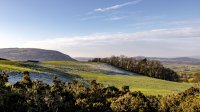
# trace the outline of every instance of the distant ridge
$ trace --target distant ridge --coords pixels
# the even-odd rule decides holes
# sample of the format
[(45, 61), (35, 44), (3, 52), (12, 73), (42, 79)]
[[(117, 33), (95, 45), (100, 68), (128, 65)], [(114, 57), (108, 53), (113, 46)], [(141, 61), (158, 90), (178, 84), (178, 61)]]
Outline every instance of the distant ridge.
[[(138, 60), (146, 58), (152, 60), (157, 60), (164, 63), (172, 63), (187, 64), (200, 64), (200, 56), (198, 57), (199, 56), (191, 57), (181, 57), (171, 58), (157, 57), (149, 57), (141, 56), (137, 56), (135, 57), (131, 57), (136, 59)], [(87, 61), (95, 58), (93, 57), (75, 57), (76, 60), (81, 61)]]
[(193, 58), (200, 59), (200, 56), (191, 56), (191, 58)]
[(2, 48), (4, 49), (0, 49), (0, 58), (5, 59), (11, 60), (24, 61), (30, 60), (41, 61), (62, 61), (66, 60), (71, 61), (73, 61), (76, 60), (72, 58), (68, 55), (62, 53), (58, 51), (50, 50), (39, 49), (33, 48)]
[(156, 60), (160, 61), (164, 63), (172, 63), (187, 64), (200, 64), (200, 59), (189, 57), (183, 57), (169, 58), (165, 58), (155, 57), (151, 57), (137, 56), (139, 57), (134, 57), (138, 59), (142, 59), (146, 58), (152, 60)]
[(81, 61), (86, 62), (94, 58), (90, 57), (74, 57), (74, 59), (78, 60), (76, 61)]

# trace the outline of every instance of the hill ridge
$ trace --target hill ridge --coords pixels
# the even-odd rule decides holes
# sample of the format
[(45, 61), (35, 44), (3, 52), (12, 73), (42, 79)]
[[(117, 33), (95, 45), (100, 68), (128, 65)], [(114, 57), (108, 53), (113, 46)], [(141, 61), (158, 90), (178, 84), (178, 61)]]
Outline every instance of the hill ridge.
[(66, 60), (71, 61), (76, 60), (72, 58), (68, 55), (55, 50), (50, 50), (35, 48), (1, 48), (0, 51), (0, 58), (11, 60), (22, 61), (32, 60), (43, 61), (62, 61)]

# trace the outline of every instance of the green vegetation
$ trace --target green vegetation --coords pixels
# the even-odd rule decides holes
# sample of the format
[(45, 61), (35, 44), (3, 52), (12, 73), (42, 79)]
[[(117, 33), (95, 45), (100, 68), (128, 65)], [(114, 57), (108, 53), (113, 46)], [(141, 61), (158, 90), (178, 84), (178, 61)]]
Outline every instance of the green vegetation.
[[(94, 70), (94, 69), (87, 67), (89, 66), (84, 65), (85, 63), (84, 62), (70, 61), (45, 61), (47, 62), (43, 62), (41, 63), (49, 67), (55, 67), (61, 69), (59, 70), (63, 69), (60, 67), (64, 67), (70, 71), (70, 70), (83, 71), (89, 71)], [(48, 66), (49, 65), (51, 66)], [(52, 66), (53, 65), (55, 66)]]
[(146, 76), (160, 79), (172, 81), (178, 81), (179, 79), (179, 77), (176, 72), (171, 69), (167, 68), (166, 68), (158, 61), (152, 60), (142, 59), (138, 59), (130, 57), (128, 57), (121, 55), (123, 56), (113, 56), (109, 58), (95, 58), (89, 61), (94, 62), (100, 62), (109, 64), (116, 67), (121, 68), (125, 70), (133, 72)]
[(36, 70), (23, 66), (24, 64), (24, 62), (13, 61), (5, 60), (0, 60), (0, 70), (3, 71), (9, 71), (7, 72), (12, 71), (21, 71), (19, 72), (25, 71), (38, 72)]
[(99, 82), (109, 86), (115, 86), (119, 88), (120, 88), (124, 85), (126, 85), (130, 86), (130, 90), (133, 91), (140, 91), (148, 95), (161, 95), (176, 94), (185, 90), (192, 86), (191, 84), (185, 83), (181, 83), (168, 81), (151, 78), (143, 76), (135, 76), (117, 75), (113, 75), (99, 74), (88, 72), (72, 72), (71, 74), (79, 75), (85, 79), (90, 80), (96, 80)]
[(122, 75), (116, 74), (112, 75), (107, 73), (107, 71), (101, 69), (97, 69), (87, 65), (100, 65), (101, 63), (88, 62), (84, 62), (60, 61), (50, 61), (48, 62), (43, 62), (46, 66), (50, 66), (59, 69), (57, 70), (62, 70), (72, 75), (79, 76), (83, 78), (83, 80), (95, 80), (105, 85), (106, 86), (115, 86), (119, 88), (120, 88), (125, 85), (127, 85), (129, 86), (131, 91), (140, 91), (145, 94), (148, 95), (163, 95), (176, 94), (185, 90), (191, 87), (192, 85), (193, 84), (185, 83), (181, 83), (169, 81), (162, 80), (148, 77), (140, 75)]
[(64, 83), (57, 79), (55, 76), (53, 80), (53, 85), (49, 85), (37, 80), (31, 81), (28, 71), (25, 71), (22, 80), (12, 85), (13, 84), (8, 85), (8, 75), (4, 73), (0, 75), (0, 106), (1, 112), (9, 112), (13, 111), (18, 112), (76, 112), (172, 112), (200, 112), (200, 89), (191, 87), (191, 88), (185, 91), (175, 95), (159, 96), (151, 96), (145, 95), (139, 91), (130, 92), (129, 86), (123, 86), (121, 90), (113, 86), (106, 87), (102, 84), (98, 83), (94, 80), (90, 81), (88, 85), (83, 84), (82, 82), (72, 81), (72, 83)]
[[(70, 77), (78, 78), (78, 75), (80, 80), (95, 80), (100, 83), (104, 84), (106, 86), (114, 86), (120, 88), (125, 85), (129, 86), (131, 91), (140, 91), (144, 93), (146, 95), (163, 95), (176, 94), (180, 92), (182, 92), (187, 89), (195, 85), (188, 83), (181, 83), (162, 80), (157, 79), (144, 76), (140, 75), (130, 75), (114, 73), (110, 74), (109, 72), (111, 71), (103, 69), (102, 69), (97, 66), (101, 66), (102, 63), (85, 62), (71, 61), (52, 61), (37, 63), (22, 62), (12, 61), (1, 60), (0, 63), (0, 70), (3, 71), (9, 72), (18, 71), (22, 72), (25, 71), (43, 73), (56, 75), (57, 74), (61, 74), (65, 76), (71, 80), (74, 79)], [(108, 66), (102, 66), (106, 68)]]
[(26, 71), (39, 73), (50, 74), (56, 75), (54, 74), (59, 72), (63, 73), (62, 72), (57, 70), (56, 68), (52, 67), (48, 67), (44, 66), (39, 63), (35, 63), (23, 61), (14, 61), (4, 60), (0, 60), (0, 71), (11, 72), (21, 72)]

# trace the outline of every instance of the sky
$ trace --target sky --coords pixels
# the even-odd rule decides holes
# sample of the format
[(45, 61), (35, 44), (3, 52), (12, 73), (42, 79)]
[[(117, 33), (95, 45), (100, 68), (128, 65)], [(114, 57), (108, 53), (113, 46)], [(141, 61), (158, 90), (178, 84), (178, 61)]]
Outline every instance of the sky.
[(60, 51), (74, 57), (105, 57), (115, 55), (138, 56), (163, 57), (195, 56), (200, 56), (200, 6), (200, 0), (0, 0), (0, 48), (38, 48), (56, 50)]

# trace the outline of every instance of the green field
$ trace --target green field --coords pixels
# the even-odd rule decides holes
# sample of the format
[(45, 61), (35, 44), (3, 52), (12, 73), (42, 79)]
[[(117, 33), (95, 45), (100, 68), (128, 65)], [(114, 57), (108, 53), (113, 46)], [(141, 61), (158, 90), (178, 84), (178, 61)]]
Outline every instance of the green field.
[(89, 80), (96, 80), (101, 83), (108, 86), (115, 86), (119, 88), (120, 88), (124, 85), (130, 86), (131, 91), (140, 91), (144, 93), (144, 94), (153, 95), (159, 95), (175, 94), (183, 91), (187, 89), (192, 86), (192, 84), (186, 83), (180, 83), (162, 80), (157, 79), (143, 76), (139, 75), (127, 75), (111, 74), (113, 75), (107, 74), (106, 75), (105, 70), (94, 68), (93, 69), (90, 65), (89, 67), (88, 64), (98, 64), (98, 63), (78, 62), (60, 62), (52, 61), (50, 62), (45, 62), (42, 64), (51, 65), (56, 65), (59, 69), (59, 66), (64, 66), (70, 68), (72, 68), (65, 72), (67, 72), (70, 74), (72, 74), (80, 76), (84, 79)]
[(0, 69), (1, 71), (5, 71), (9, 72), (16, 71), (21, 72), (26, 71), (35, 72), (39, 72), (35, 70), (28, 67), (25, 67), (24, 64), (26, 63), (22, 62), (14, 61), (0, 60)]
[(161, 95), (176, 94), (185, 90), (194, 85), (190, 83), (181, 83), (162, 80), (133, 74), (127, 73), (126, 75), (126, 71), (121, 70), (117, 68), (111, 67), (111, 66), (100, 63), (79, 62), (67, 61), (54, 61), (44, 62), (36, 64), (24, 62), (8, 61), (0, 61), (0, 70), (3, 70), (11, 72), (12, 71), (23, 71), (27, 70), (33, 72), (40, 72), (45, 73), (53, 71), (56, 71), (60, 73), (64, 73), (69, 74), (73, 76), (79, 76), (79, 79), (84, 80), (96, 80), (101, 83), (102, 83), (106, 86), (115, 86), (119, 88), (120, 88), (125, 85), (130, 86), (130, 90), (133, 91), (140, 91), (148, 95)]

